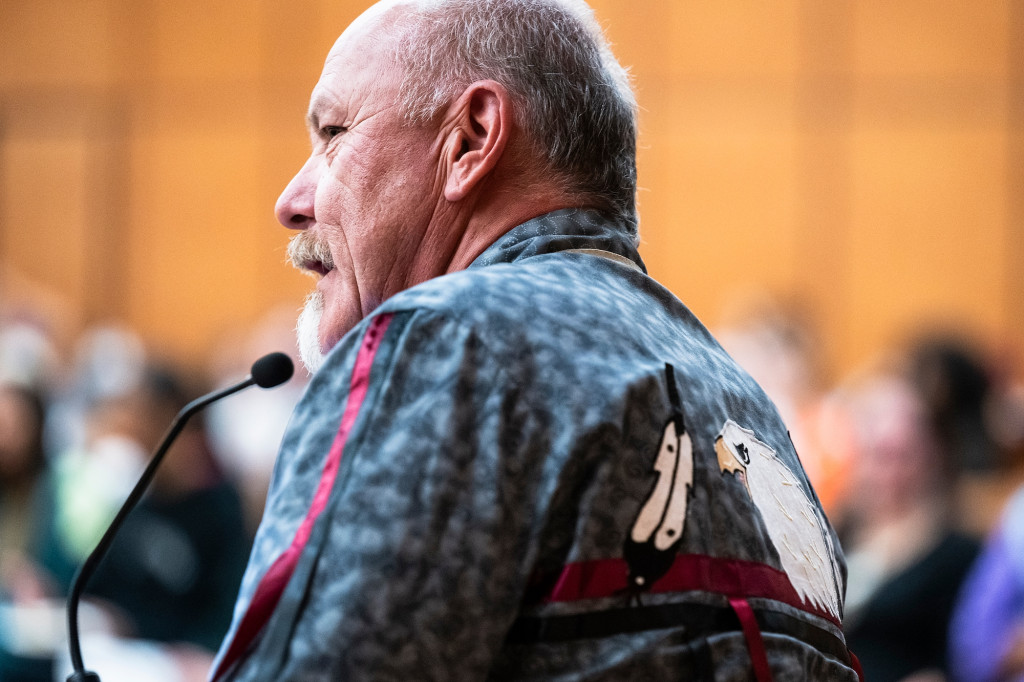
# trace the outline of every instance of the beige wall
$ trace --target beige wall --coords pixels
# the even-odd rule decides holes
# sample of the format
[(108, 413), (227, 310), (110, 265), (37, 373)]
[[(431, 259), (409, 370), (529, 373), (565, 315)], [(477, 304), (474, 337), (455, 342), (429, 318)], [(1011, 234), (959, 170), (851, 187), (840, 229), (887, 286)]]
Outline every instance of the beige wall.
[[(1024, 319), (1024, 2), (1018, 0), (699, 1), (594, 0), (623, 63), (631, 65), (642, 107), (640, 169), (643, 254), (654, 274), (712, 325), (734, 298), (760, 289), (807, 309), (817, 319), (834, 369), (848, 369), (923, 324), (956, 322), (992, 347), (1011, 347), (1020, 358)], [(88, 322), (113, 318), (131, 322), (163, 353), (197, 363), (224, 334), (280, 303), (297, 308), (309, 282), (283, 265), (286, 234), (271, 215), (274, 198), (307, 154), (302, 115), (325, 54), (339, 30), (365, 6), (366, 1), (8, 0), (0, 4), (0, 265), (8, 298), (41, 283), (49, 294), (37, 296), (69, 332)]]

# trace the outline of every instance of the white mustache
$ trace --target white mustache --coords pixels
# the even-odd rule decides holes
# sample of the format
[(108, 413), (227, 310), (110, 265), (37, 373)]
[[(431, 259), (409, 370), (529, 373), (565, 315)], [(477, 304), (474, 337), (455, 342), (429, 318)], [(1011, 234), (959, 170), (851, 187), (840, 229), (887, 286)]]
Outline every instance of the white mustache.
[(305, 231), (296, 235), (290, 239), (287, 250), (288, 260), (291, 265), (301, 270), (309, 270), (311, 265), (320, 265), (326, 270), (333, 270), (335, 266), (328, 244), (323, 240), (317, 239)]

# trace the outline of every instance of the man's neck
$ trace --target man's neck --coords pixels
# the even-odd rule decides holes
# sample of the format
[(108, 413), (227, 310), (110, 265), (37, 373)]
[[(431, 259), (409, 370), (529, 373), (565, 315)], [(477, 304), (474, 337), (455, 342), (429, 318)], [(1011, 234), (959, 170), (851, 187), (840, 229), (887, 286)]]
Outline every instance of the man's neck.
[(442, 202), (437, 206), (433, 219), (422, 235), (422, 241), (414, 259), (406, 268), (393, 273), (395, 286), (391, 294), (436, 277), (465, 269), (489, 247), (514, 227), (549, 212), (575, 206), (578, 202), (559, 189), (525, 184), (519, 185), (506, 184), (503, 189), (495, 191), (493, 187), (455, 203)]
[(450, 261), (447, 272), (454, 272), (465, 269), (488, 248), (513, 228), (532, 219), (553, 211), (573, 207), (572, 203), (562, 197), (552, 199), (544, 201), (532, 201), (512, 206), (505, 206), (502, 210), (487, 214), (477, 215), (467, 228)]

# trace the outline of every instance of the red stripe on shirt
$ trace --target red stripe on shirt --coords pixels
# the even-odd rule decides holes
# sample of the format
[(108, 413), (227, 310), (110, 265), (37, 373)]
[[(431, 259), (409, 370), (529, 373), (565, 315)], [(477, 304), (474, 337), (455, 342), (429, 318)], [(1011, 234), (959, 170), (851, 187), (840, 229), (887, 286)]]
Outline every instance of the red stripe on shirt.
[[(669, 571), (653, 584), (648, 593), (668, 593), (698, 590), (722, 594), (731, 598), (766, 598), (784, 603), (826, 619), (839, 626), (839, 620), (827, 611), (803, 600), (796, 591), (785, 572), (762, 563), (733, 559), (726, 559), (697, 554), (677, 555)], [(624, 559), (614, 558), (570, 563), (561, 569), (550, 591), (541, 598), (540, 602), (561, 602), (612, 597), (628, 592), (628, 565)]]
[(732, 598), (730, 604), (741, 624), (755, 676), (756, 682), (773, 682), (763, 638), (753, 610), (746, 599)]
[(243, 656), (271, 616), (295, 568), (312, 531), (315, 521), (326, 506), (336, 478), (347, 439), (363, 405), (368, 390), (371, 368), (380, 343), (393, 316), (389, 314), (382, 314), (373, 319), (364, 337), (356, 358), (345, 408), (339, 428), (328, 453), (318, 485), (309, 508), (290, 545), (278, 557), (263, 576), (225, 654), (211, 680), (217, 680)]

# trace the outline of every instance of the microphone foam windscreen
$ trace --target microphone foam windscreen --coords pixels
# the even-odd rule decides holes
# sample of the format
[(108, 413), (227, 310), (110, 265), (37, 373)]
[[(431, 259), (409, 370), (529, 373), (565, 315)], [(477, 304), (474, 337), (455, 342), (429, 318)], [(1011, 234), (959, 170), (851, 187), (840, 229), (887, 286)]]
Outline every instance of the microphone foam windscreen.
[(294, 371), (294, 366), (290, 357), (283, 352), (273, 352), (258, 359), (251, 367), (251, 375), (256, 385), (262, 388), (270, 388), (282, 384), (290, 379)]

